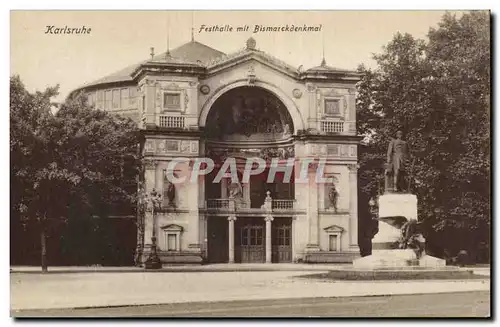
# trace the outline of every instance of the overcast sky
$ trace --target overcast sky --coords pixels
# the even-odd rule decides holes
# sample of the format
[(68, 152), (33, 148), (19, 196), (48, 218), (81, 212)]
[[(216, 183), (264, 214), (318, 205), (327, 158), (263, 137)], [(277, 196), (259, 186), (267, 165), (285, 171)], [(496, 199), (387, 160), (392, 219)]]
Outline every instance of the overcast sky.
[[(60, 95), (57, 100), (63, 100), (70, 91), (85, 83), (93, 81), (130, 65), (149, 58), (150, 47), (154, 47), (157, 54), (167, 49), (167, 31), (170, 31), (170, 47), (174, 48), (191, 40), (191, 26), (194, 26), (194, 39), (228, 54), (244, 47), (247, 39), (252, 36), (256, 39), (257, 48), (275, 56), (296, 67), (303, 65), (304, 69), (319, 65), (322, 58), (323, 37), (327, 64), (339, 68), (354, 69), (361, 63), (373, 67), (372, 54), (380, 52), (383, 45), (387, 44), (396, 32), (407, 32), (418, 38), (425, 38), (430, 27), (436, 27), (444, 12), (438, 11), (287, 11), (280, 12), (264, 11), (237, 12), (233, 11), (175, 11), (19, 11), (11, 13), (11, 74), (19, 74), (29, 90), (40, 90), (60, 83)], [(322, 23), (322, 32), (266, 32), (253, 34), (254, 24), (269, 26), (306, 25), (316, 26)], [(45, 34), (47, 27), (53, 25), (60, 27), (82, 27), (91, 28), (91, 33), (83, 35), (59, 35)], [(246, 24), (250, 27), (248, 32), (198, 32), (201, 24), (238, 27)]]

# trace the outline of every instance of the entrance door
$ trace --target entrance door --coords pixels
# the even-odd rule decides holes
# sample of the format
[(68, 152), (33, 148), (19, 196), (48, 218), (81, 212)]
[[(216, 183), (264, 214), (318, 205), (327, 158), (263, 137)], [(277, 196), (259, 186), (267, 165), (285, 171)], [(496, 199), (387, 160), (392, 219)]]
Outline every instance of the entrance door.
[(245, 219), (243, 218), (240, 226), (239, 225), (238, 232), (239, 230), (237, 241), (239, 254), (237, 260), (242, 263), (258, 263), (265, 262), (265, 230), (262, 217), (258, 220), (252, 219)]
[(229, 225), (226, 217), (209, 217), (207, 224), (207, 242), (208, 261), (211, 263), (227, 263), (229, 259), (228, 246), (228, 229)]
[(292, 218), (276, 218), (272, 223), (272, 262), (280, 263), (287, 262), (292, 262)]

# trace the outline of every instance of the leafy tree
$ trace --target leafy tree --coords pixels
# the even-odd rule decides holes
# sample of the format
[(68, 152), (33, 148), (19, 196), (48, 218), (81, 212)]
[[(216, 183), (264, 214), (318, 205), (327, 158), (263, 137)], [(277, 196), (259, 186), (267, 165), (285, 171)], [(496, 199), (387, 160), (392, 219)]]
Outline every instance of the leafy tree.
[(489, 129), (490, 95), (490, 64), (489, 15), (484, 12), (469, 12), (458, 18), (450, 14), (444, 15), (438, 29), (430, 29), (427, 41), (415, 39), (409, 34), (396, 34), (382, 52), (374, 56), (378, 65), (374, 71), (359, 67), (366, 75), (359, 85), (358, 107), (359, 133), (368, 136), (365, 141), (364, 151), (360, 151), (360, 190), (369, 198), (375, 194), (377, 176), (382, 179), (384, 156), (388, 142), (397, 130), (403, 130), (411, 147), (413, 164), (411, 168), (413, 189), (419, 200), (419, 218), (424, 220), (428, 238), (435, 246), (456, 254), (460, 249), (475, 250), (479, 242), (488, 243), (490, 215), (489, 209), (490, 157)]
[(36, 229), (39, 233), (40, 237), (42, 271), (47, 271), (47, 255), (46, 240), (47, 234), (53, 227), (65, 222), (70, 217), (106, 216), (117, 212), (116, 208), (128, 207), (130, 211), (135, 200), (137, 170), (138, 166), (136, 125), (130, 120), (90, 108), (82, 97), (78, 97), (62, 105), (57, 113), (53, 114), (50, 99), (57, 94), (57, 87), (32, 94), (27, 91), (18, 76), (11, 77), (10, 122), (11, 136), (10, 140), (11, 160), (11, 215), (21, 220), (26, 228)]

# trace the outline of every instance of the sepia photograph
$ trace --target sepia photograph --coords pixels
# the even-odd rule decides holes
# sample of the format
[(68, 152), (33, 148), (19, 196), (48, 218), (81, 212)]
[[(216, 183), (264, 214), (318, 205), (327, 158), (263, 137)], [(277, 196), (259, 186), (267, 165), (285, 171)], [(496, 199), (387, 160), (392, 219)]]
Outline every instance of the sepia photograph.
[(28, 318), (400, 318), (462, 318), (491, 319), (492, 210), (491, 137), (491, 12), (487, 10), (273, 10), (10, 10), (9, 174), (10, 316), (16, 320)]

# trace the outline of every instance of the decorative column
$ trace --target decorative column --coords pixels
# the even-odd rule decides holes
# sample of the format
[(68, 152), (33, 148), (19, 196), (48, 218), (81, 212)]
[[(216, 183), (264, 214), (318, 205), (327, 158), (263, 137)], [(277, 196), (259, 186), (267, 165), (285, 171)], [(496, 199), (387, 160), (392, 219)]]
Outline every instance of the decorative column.
[(350, 199), (349, 202), (349, 247), (350, 251), (359, 251), (358, 240), (358, 218), (357, 209), (358, 205), (357, 200), (357, 174), (358, 164), (349, 164), (347, 166), (349, 170)]
[(271, 223), (274, 219), (272, 216), (272, 199), (270, 195), (270, 191), (266, 191), (266, 197), (264, 203), (262, 207), (266, 211), (265, 222), (266, 226), (265, 243), (265, 262), (267, 263), (271, 263), (272, 255), (272, 246), (271, 241), (272, 243), (271, 231), (272, 233), (271, 226), (272, 228)]
[(229, 238), (228, 236), (229, 242), (228, 246), (229, 252), (229, 258), (228, 262), (230, 263), (234, 263), (234, 252), (235, 234), (234, 227), (236, 219), (237, 219), (236, 216), (230, 216), (228, 217), (229, 227)]
[(271, 238), (272, 227), (271, 223), (274, 219), (271, 215), (267, 215), (265, 218), (266, 228), (265, 249), (265, 262), (267, 263), (271, 263), (272, 261), (272, 236)]

